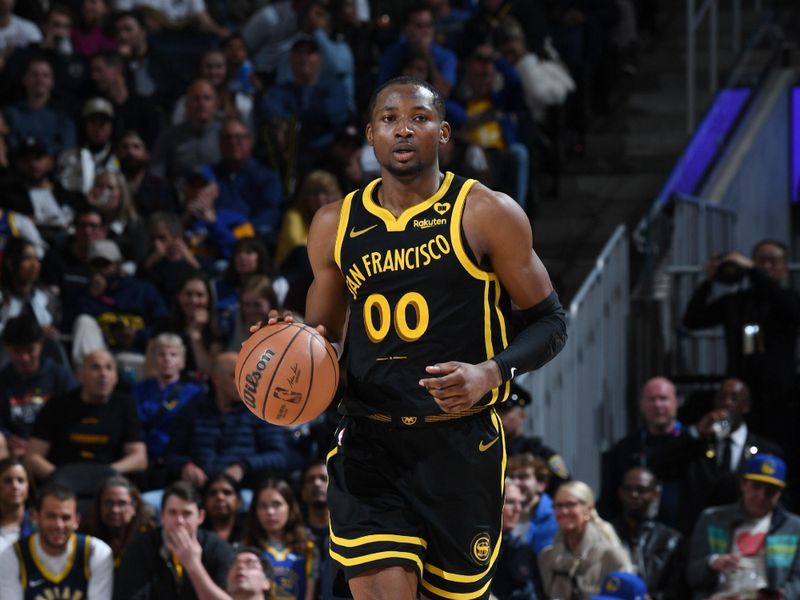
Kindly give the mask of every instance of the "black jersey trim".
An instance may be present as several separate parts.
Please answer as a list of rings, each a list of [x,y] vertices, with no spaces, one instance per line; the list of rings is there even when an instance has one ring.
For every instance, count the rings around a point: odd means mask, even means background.
[[[358,190],[351,192],[344,198],[340,211],[336,235],[334,251],[334,258],[335,262],[341,271],[341,251],[350,215],[352,200]]]
[[[430,208],[447,193],[455,177],[453,173],[448,171],[445,175],[441,185],[433,196],[405,210],[397,218],[388,210],[377,203],[373,197],[372,193],[376,186],[381,182],[380,178],[375,179],[365,187],[362,197],[362,204],[367,211],[383,221],[388,231],[393,232],[404,231],[408,223],[412,218]]]

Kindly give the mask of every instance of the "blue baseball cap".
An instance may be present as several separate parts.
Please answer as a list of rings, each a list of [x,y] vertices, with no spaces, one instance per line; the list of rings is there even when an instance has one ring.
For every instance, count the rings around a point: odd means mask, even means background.
[[[782,488],[786,487],[786,466],[784,461],[780,458],[774,455],[768,454],[756,454],[749,459],[745,467],[743,478],[751,480],[770,484]]]
[[[591,596],[591,600],[645,600],[647,592],[647,588],[645,582],[638,576],[632,573],[620,571],[615,571],[608,574],[603,581],[600,590],[600,594]]]

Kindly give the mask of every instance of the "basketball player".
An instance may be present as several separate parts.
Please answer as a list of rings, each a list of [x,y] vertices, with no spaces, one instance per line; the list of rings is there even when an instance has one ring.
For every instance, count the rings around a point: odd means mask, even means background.
[[[112,595],[113,577],[113,559],[110,547],[99,539],[76,533],[79,521],[75,494],[68,488],[54,484],[43,490],[38,499],[33,516],[39,531],[0,551],[0,598],[6,599],[39,598],[88,598],[102,600],[110,600]]]
[[[505,447],[500,420],[493,408],[507,397],[512,376],[540,367],[560,350],[566,339],[564,313],[542,263],[532,249],[532,232],[527,216],[513,199],[470,180],[439,171],[438,150],[451,138],[441,95],[428,83],[410,78],[397,78],[379,87],[371,99],[366,136],[381,167],[381,178],[317,212],[309,232],[308,251],[315,278],[307,296],[306,320],[334,342],[345,341],[343,357],[345,390],[340,410],[345,414],[336,432],[335,445],[328,455],[331,556],[345,574],[355,599],[461,598],[487,598],[501,539]],[[522,324],[511,343],[510,313],[512,303],[519,311]]]

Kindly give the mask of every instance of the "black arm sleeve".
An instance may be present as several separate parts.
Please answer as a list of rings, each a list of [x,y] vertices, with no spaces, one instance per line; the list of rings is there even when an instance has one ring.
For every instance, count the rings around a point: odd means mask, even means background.
[[[498,365],[504,382],[510,380],[517,374],[535,370],[548,362],[560,352],[566,341],[567,337],[565,312],[558,298],[557,292],[553,291],[549,296],[534,306],[518,313],[524,325],[509,346],[492,358]]]

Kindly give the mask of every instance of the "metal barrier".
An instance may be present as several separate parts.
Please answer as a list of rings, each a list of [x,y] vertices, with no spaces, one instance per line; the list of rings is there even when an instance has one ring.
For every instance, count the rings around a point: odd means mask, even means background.
[[[704,266],[711,256],[735,249],[736,211],[689,195],[675,195],[659,209],[650,213],[645,226],[637,231],[639,248],[654,265],[649,278],[644,282],[635,304],[635,325],[632,330],[632,345],[641,350],[630,364],[632,373],[631,382],[638,389],[649,377],[659,373],[668,373],[674,377],[701,374],[716,374],[724,372],[725,350],[721,332],[689,332],[680,327],[682,315],[691,295],[704,276]]]
[[[687,41],[686,66],[686,77],[687,133],[691,133],[695,130],[697,109],[696,105],[697,93],[696,75],[697,71],[697,52],[696,35],[708,15],[708,74],[709,78],[708,87],[709,94],[713,96],[719,86],[719,34],[718,30],[719,18],[719,0],[704,0],[698,9],[696,0],[686,0],[686,37]],[[738,54],[742,46],[742,11],[741,0],[731,0],[731,22],[732,30],[731,49],[734,54]],[[763,11],[761,0],[754,0],[754,12],[759,13]]]
[[[724,340],[721,331],[689,332],[680,326],[682,315],[693,292],[705,276],[704,268],[710,257],[735,249],[736,212],[732,210],[695,197],[680,195],[675,198],[674,224],[671,247],[666,272],[668,279],[668,292],[662,300],[664,304],[663,314],[665,321],[663,328],[670,334],[665,338],[670,345],[664,350],[671,360],[667,371],[675,377],[686,375],[715,375],[725,372],[725,353]]]
[[[570,304],[568,319],[569,339],[563,351],[552,361],[539,370],[519,380],[531,393],[535,401],[527,414],[526,431],[542,437],[546,443],[559,451],[564,457],[576,478],[584,480],[599,492],[599,449],[607,447],[626,433],[627,326],[629,311],[629,249],[625,226],[619,225],[603,249],[593,269]]]

